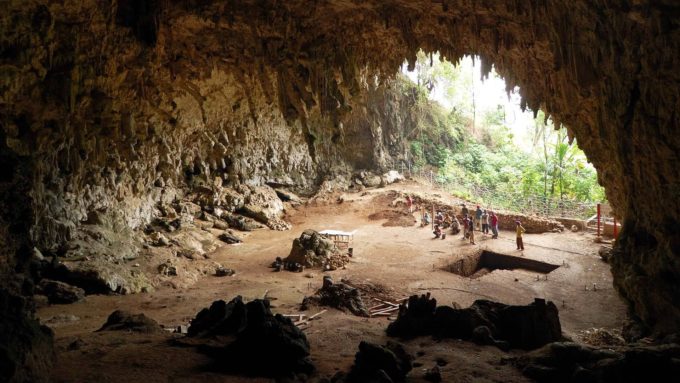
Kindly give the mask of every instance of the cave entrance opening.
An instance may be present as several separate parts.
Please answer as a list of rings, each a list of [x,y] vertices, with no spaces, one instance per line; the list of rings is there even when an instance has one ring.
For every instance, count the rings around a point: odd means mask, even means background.
[[[478,202],[490,209],[502,209],[548,217],[574,218],[580,221],[586,220],[595,214],[597,204],[606,200],[604,188],[599,185],[596,170],[565,127],[555,122],[541,110],[533,111],[527,108],[518,87],[508,87],[504,79],[491,67],[484,69],[480,59],[473,56],[465,56],[454,64],[437,54],[418,51],[415,62],[404,64],[397,80],[406,84],[415,107],[414,124],[405,132],[408,145],[406,171],[423,177],[455,195]]]

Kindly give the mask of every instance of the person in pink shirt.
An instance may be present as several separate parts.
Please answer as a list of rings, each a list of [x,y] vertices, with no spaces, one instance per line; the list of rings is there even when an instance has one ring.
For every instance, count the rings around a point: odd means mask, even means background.
[[[490,224],[493,235],[492,234],[492,239],[497,239],[498,237],[498,218],[494,212],[490,212]]]

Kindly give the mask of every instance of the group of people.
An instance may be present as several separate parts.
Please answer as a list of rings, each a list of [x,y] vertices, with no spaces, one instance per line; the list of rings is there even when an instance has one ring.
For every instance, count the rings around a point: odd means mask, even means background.
[[[433,218],[434,228],[433,233],[436,238],[444,239],[446,235],[443,229],[451,228],[453,234],[459,234],[462,226],[463,236],[462,240],[469,240],[471,244],[475,244],[475,230],[480,231],[485,235],[492,234],[491,239],[497,239],[499,234],[498,223],[499,225],[499,217],[492,211],[483,209],[477,204],[475,212],[470,212],[464,203],[461,210],[462,218],[462,225],[458,220],[455,215],[438,211],[432,218],[426,210],[423,216],[422,222],[423,226],[430,224]],[[526,231],[519,220],[515,220],[517,250],[524,250],[522,234]],[[411,196],[407,196],[406,201],[410,212],[412,212],[413,202]]]
[[[475,228],[485,234],[489,234],[490,230],[492,233],[492,239],[498,238],[498,218],[493,211],[484,210],[477,206],[473,216],[469,211],[465,204],[462,204],[463,225],[464,229],[463,234],[463,239],[470,239],[470,243],[475,244],[474,240],[475,234]]]

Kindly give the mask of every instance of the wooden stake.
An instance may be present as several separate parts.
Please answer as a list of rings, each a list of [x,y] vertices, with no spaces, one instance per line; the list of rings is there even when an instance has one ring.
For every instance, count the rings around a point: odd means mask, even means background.
[[[326,310],[325,309],[315,314],[308,318],[309,322],[310,321],[318,317],[324,313],[328,311]]]

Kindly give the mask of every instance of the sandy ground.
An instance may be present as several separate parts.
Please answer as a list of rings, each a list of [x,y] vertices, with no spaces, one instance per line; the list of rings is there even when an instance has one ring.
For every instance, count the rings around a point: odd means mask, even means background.
[[[430,292],[440,304],[458,303],[464,308],[477,299],[489,299],[509,304],[528,304],[536,297],[552,300],[558,306],[564,335],[578,340],[580,331],[593,328],[619,329],[625,317],[625,306],[614,290],[609,266],[600,260],[591,234],[566,232],[555,234],[525,235],[525,252],[515,251],[514,232],[501,232],[499,240],[477,234],[477,246],[449,234],[445,240],[433,239],[430,228],[383,226],[384,220],[369,220],[368,215],[391,209],[384,195],[387,190],[426,191],[421,185],[406,183],[384,189],[371,190],[365,193],[344,195],[344,203],[289,209],[287,219],[293,223],[293,230],[282,232],[263,230],[252,232],[242,244],[220,248],[210,259],[238,271],[233,277],[207,276],[185,290],[164,286],[151,293],[127,296],[88,296],[85,301],[70,305],[56,305],[39,308],[38,315],[44,322],[52,318],[58,346],[58,360],[52,377],[55,382],[210,382],[268,381],[262,379],[228,376],[209,371],[207,358],[191,348],[173,346],[172,341],[179,334],[145,335],[127,333],[95,332],[113,310],[121,309],[136,313],[142,312],[167,327],[188,323],[198,311],[218,299],[229,300],[238,294],[249,300],[267,295],[272,300],[273,312],[298,313],[301,300],[320,287],[323,275],[330,274],[336,282],[342,278],[384,285],[393,289],[395,297]],[[423,370],[434,366],[438,357],[448,363],[441,368],[444,381],[469,382],[521,382],[527,379],[501,359],[520,352],[504,353],[494,347],[477,345],[456,340],[436,340],[424,337],[404,342],[419,364],[410,374],[411,381],[423,381]],[[350,367],[361,339],[384,344],[388,339],[383,331],[392,318],[361,318],[331,308],[305,330],[319,377],[327,377]],[[354,257],[346,269],[323,273],[319,270],[306,270],[302,273],[274,272],[268,267],[277,256],[286,257],[293,241],[306,228],[322,229],[357,230],[353,241]],[[524,270],[497,270],[476,279],[465,278],[446,271],[446,266],[463,255],[481,248],[512,255],[519,255],[561,266],[546,277]]]

